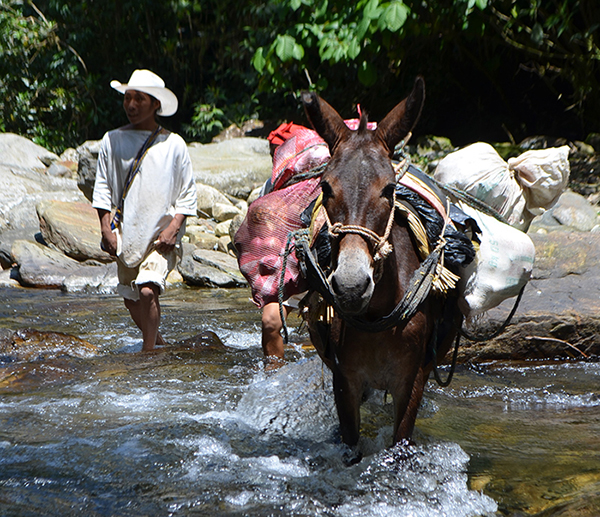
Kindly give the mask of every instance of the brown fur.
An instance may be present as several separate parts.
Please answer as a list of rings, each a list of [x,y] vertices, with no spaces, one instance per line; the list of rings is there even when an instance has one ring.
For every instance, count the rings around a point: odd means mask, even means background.
[[[321,358],[332,371],[335,399],[343,441],[350,446],[356,445],[359,438],[360,404],[369,388],[387,390],[393,397],[395,412],[394,443],[410,439],[426,382],[433,365],[427,357],[427,347],[433,331],[435,318],[441,316],[443,301],[429,296],[412,319],[387,331],[376,333],[361,332],[335,315],[327,338],[314,318],[309,320],[311,339]],[[412,93],[386,116],[375,131],[366,130],[366,117],[356,131],[349,130],[337,112],[328,104],[314,94],[304,94],[303,99],[306,112],[315,129],[329,145],[332,156],[322,179],[324,204],[332,223],[363,226],[382,236],[392,207],[391,193],[395,180],[390,158],[395,146],[416,125],[424,99],[424,81],[417,77]],[[369,283],[369,267],[363,265],[373,258],[373,244],[359,235],[347,234],[342,236],[334,249],[332,288],[339,291],[339,302],[352,312],[373,320],[388,314],[402,298],[410,278],[420,262],[407,227],[396,222],[389,238],[394,250],[385,260],[382,279],[371,284],[372,296],[363,286]],[[447,336],[438,351],[438,358],[444,358],[453,336]],[[320,309],[317,295],[313,295],[308,313],[316,314]],[[348,266],[339,279],[334,278],[349,260],[357,264],[358,272]]]

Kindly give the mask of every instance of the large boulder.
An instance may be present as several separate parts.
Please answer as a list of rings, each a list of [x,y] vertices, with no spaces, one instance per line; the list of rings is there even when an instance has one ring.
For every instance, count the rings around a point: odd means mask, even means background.
[[[42,235],[49,246],[65,254],[70,257],[80,261],[91,259],[103,262],[110,262],[115,259],[100,248],[101,233],[96,210],[88,203],[79,202],[69,203],[58,201],[43,201],[36,206]]]
[[[272,162],[270,154],[268,140],[251,137],[227,140],[219,143],[202,144],[192,143],[188,147],[194,170],[194,175],[197,182],[212,186],[225,193],[237,198],[246,199],[252,190],[262,184],[271,176]]]
[[[16,229],[37,227],[38,223],[35,207],[39,201],[47,199],[54,199],[66,201],[73,201],[82,199],[75,180],[68,177],[52,176],[47,175],[47,167],[52,165],[58,159],[56,155],[37,145],[25,138],[10,133],[0,134],[0,193],[0,234],[10,229]]]
[[[592,205],[583,195],[567,190],[561,195],[556,204],[542,215],[535,218],[532,222],[530,232],[543,228],[547,230],[561,230],[586,232],[597,229],[600,222],[598,214],[598,206]]]
[[[64,292],[75,293],[116,294],[118,281],[116,261],[109,264],[99,265],[82,266],[66,276],[62,283],[61,288]]]
[[[599,233],[579,232],[530,233],[536,248],[536,257],[532,277],[526,287],[521,301],[511,324],[499,337],[480,343],[463,340],[459,357],[464,361],[544,359],[552,357],[575,358],[600,354],[600,237]],[[476,326],[477,334],[485,334],[496,328],[504,321],[515,302],[514,298],[506,301],[499,307],[491,310]]]
[[[19,274],[21,283],[27,286],[51,288],[61,288],[66,277],[78,270],[82,266],[79,262],[64,255],[64,254],[54,250],[39,243],[22,240],[18,240],[13,243],[12,250],[13,260],[19,265]]]
[[[196,259],[201,256],[199,252],[209,250],[196,250],[192,244],[183,243],[183,256],[178,268],[178,270],[186,282],[191,285],[206,287],[237,287],[246,286],[247,284],[239,272],[231,270],[231,263],[223,267],[219,267],[220,261],[207,259],[204,263]],[[226,257],[227,255],[217,252],[212,252]]]
[[[28,139],[12,133],[0,133],[0,165],[16,170],[26,171],[31,170],[36,170],[40,172],[45,172],[46,168],[59,158],[57,155],[36,144]]]

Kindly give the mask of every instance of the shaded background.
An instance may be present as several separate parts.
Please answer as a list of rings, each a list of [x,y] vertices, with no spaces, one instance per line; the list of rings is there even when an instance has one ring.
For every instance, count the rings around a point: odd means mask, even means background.
[[[4,0],[0,7],[0,131],[19,133],[55,151],[101,137],[105,131],[126,122],[121,106],[121,96],[108,86],[111,79],[127,81],[134,68],[149,68],[161,75],[180,100],[180,111],[164,123],[188,140],[207,142],[225,127],[257,119],[265,122],[265,132],[286,119],[305,123],[298,95],[302,89],[314,88],[346,117],[354,116],[359,102],[373,120],[379,120],[408,93],[417,74],[425,76],[428,100],[417,133],[447,136],[456,146],[476,141],[517,141],[535,134],[582,140],[598,130],[600,66],[599,36],[600,6],[590,0],[523,1],[519,0],[390,1],[362,0],[350,3],[339,0],[136,0],[28,1]]]

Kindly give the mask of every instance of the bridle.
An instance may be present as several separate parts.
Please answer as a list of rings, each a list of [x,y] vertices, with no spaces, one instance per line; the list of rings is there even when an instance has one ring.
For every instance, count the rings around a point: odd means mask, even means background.
[[[396,195],[394,189],[390,212],[384,233],[382,236],[368,228],[358,225],[345,225],[338,222],[332,224],[325,206],[322,206],[330,237],[338,239],[347,234],[352,234],[361,236],[364,240],[372,242],[373,246],[374,279],[377,283],[382,275],[384,259],[390,254],[393,248],[389,240],[390,235],[395,215],[395,209]]]

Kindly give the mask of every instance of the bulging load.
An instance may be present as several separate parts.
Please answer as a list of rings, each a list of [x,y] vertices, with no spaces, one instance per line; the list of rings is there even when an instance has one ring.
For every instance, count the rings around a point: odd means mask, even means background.
[[[566,187],[569,177],[568,146],[528,151],[517,157],[511,158],[506,162],[489,143],[478,142],[450,154],[441,160],[434,173],[434,179],[445,185],[463,191],[494,209],[513,227],[525,231],[529,228],[532,219],[554,205]]]
[[[535,247],[526,232],[533,218],[554,205],[567,186],[569,175],[568,146],[526,152],[505,162],[490,144],[479,142],[452,153],[441,160],[433,176],[441,184],[454,190],[456,204],[475,221],[480,231],[477,236],[480,241],[475,260],[462,270],[459,286],[461,293],[459,304],[463,313],[468,319],[472,319],[519,293],[529,280],[532,272],[535,255]],[[475,199],[476,203],[467,202],[469,196]]]

